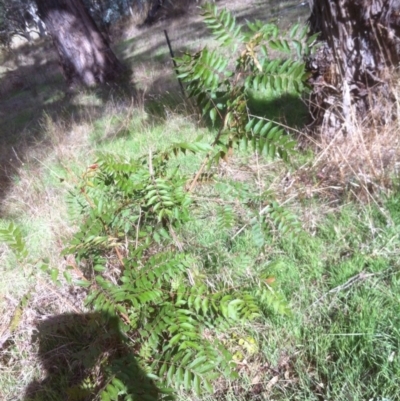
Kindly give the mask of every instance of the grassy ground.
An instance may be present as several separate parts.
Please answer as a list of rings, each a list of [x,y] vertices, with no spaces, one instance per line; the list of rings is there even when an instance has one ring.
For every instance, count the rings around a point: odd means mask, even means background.
[[[218,386],[215,394],[201,398],[205,400],[333,400],[399,400],[400,375],[399,266],[400,188],[398,183],[399,145],[397,125],[378,132],[372,121],[369,128],[346,142],[319,142],[294,157],[291,165],[265,160],[252,154],[240,154],[216,173],[221,182],[233,182],[239,190],[249,186],[256,191],[273,190],[280,203],[296,214],[302,226],[302,233],[294,237],[285,236],[272,228],[261,251],[256,247],[248,231],[235,235],[243,227],[238,223],[227,233],[218,231],[216,204],[207,200],[210,194],[219,195],[207,182],[199,187],[196,195],[201,202],[202,216],[187,230],[188,243],[192,237],[208,251],[203,257],[219,267],[215,273],[227,280],[240,282],[240,277],[266,272],[276,279],[277,289],[289,304],[291,313],[285,316],[268,309],[266,318],[249,328],[257,342],[257,351],[232,343],[238,350],[239,381]],[[203,133],[207,139],[213,133],[201,126],[197,112],[181,98],[164,42],[162,29],[167,27],[177,51],[190,47],[194,49],[210,42],[194,9],[190,17],[159,24],[147,29],[132,28],[117,49],[120,56],[131,62],[134,69],[133,81],[142,94],[139,99],[116,92],[93,91],[64,96],[65,88],[53,53],[46,42],[4,56],[0,86],[1,196],[0,228],[13,221],[20,227],[28,252],[28,258],[17,258],[9,247],[0,244],[0,400],[18,400],[41,384],[45,390],[40,400],[90,399],[87,392],[77,393],[73,367],[64,370],[69,358],[50,361],[46,356],[46,349],[34,334],[47,318],[67,313],[83,313],[84,292],[65,284],[57,287],[39,267],[47,262],[51,269],[62,271],[68,262],[59,254],[79,224],[68,213],[69,192],[100,151],[129,155],[144,154],[175,141],[189,141]],[[72,344],[71,352],[81,352],[93,339],[91,334],[84,338],[74,330],[61,331],[56,347],[65,348]],[[239,17],[248,18],[252,16],[242,2],[228,2]],[[181,167],[194,172],[202,160],[186,158],[181,161]],[[258,1],[256,14],[271,3]],[[179,399],[199,399],[183,392]]]

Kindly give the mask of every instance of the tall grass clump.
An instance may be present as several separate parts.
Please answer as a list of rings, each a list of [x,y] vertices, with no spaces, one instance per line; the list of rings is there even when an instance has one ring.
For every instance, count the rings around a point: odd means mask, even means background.
[[[393,99],[383,99],[369,111],[368,117],[354,125],[353,133],[345,135],[340,129],[334,136],[326,135],[322,132],[312,140],[316,155],[312,163],[311,171],[315,173],[321,187],[327,188],[322,192],[329,198],[345,198],[352,197],[361,203],[379,201],[380,195],[391,193],[395,188],[399,172],[400,148],[398,129],[399,106],[397,97],[398,89],[398,75],[396,71],[392,71],[393,76],[389,83],[392,88],[391,92],[395,95]]]

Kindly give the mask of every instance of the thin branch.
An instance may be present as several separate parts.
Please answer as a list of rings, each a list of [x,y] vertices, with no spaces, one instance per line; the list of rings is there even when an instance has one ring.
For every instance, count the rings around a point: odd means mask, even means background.
[[[312,307],[324,299],[329,295],[332,294],[336,294],[347,289],[361,281],[363,281],[368,278],[375,276],[380,273],[368,273],[368,274],[363,271],[352,277],[351,278],[343,284],[340,285],[330,290],[315,301],[310,307]]]
[[[192,192],[199,178],[208,162],[209,161],[211,152],[209,152],[206,157],[195,176],[190,185],[188,191],[189,193]],[[222,124],[212,144],[212,148],[213,147],[217,144],[225,126],[225,123],[223,126]]]

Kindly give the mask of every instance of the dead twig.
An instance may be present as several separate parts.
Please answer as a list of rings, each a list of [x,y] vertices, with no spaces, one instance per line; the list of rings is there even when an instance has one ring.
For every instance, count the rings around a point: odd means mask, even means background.
[[[375,276],[381,273],[366,273],[362,271],[351,278],[343,284],[340,285],[330,290],[315,301],[312,303],[310,307],[314,306],[331,294],[336,294],[349,288],[359,282],[362,281],[366,280],[368,278]]]

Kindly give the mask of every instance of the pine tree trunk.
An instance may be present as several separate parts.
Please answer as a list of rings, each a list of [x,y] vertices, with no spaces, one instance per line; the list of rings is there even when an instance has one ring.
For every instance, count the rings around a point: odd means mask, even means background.
[[[109,46],[107,42],[101,34],[95,23],[84,6],[81,0],[36,0],[37,5],[40,17],[44,22],[57,50],[66,80],[69,85],[77,83],[87,86],[91,86],[101,83],[108,82],[116,78],[118,74],[122,71],[122,66]]]
[[[388,74],[390,67],[397,65],[399,61],[400,15],[400,0],[309,0],[311,9],[310,26],[313,33],[319,32],[323,44],[309,63],[313,75],[312,79],[313,89],[311,100],[311,113],[314,119],[314,124],[323,128],[323,132],[332,136],[340,130],[346,134],[351,134],[355,125],[367,118],[369,111],[378,106],[388,109],[382,111],[381,115],[383,119],[390,118],[387,113],[392,97]],[[382,102],[383,99],[389,102]]]

